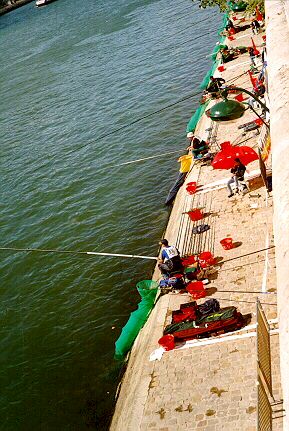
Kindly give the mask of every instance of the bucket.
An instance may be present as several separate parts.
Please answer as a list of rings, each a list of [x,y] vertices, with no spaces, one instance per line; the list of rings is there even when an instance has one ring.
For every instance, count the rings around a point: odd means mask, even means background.
[[[262,126],[264,124],[262,120],[259,118],[258,118],[254,120],[255,124],[258,126]]]
[[[191,294],[192,298],[196,300],[202,298],[206,296],[206,289],[205,289],[203,284],[202,281],[194,281],[196,282],[191,282],[187,284],[186,290]]]
[[[211,252],[206,251],[201,253],[200,253],[198,257],[199,257],[199,263],[202,269],[203,267],[203,269],[207,268],[207,267],[215,264],[215,259]]]
[[[196,261],[195,256],[193,255],[189,256],[187,256],[183,258],[182,259],[182,264],[185,268],[186,267],[195,263]]]
[[[175,346],[175,342],[174,337],[172,334],[168,334],[166,335],[165,335],[158,340],[159,345],[163,347],[166,351],[173,350]]]
[[[243,102],[245,99],[242,93],[239,94],[233,98],[239,102]]]
[[[193,221],[197,221],[202,219],[203,217],[203,215],[200,209],[194,208],[196,209],[193,209],[187,213],[189,216],[192,222]]]
[[[225,67],[222,65],[221,65],[217,68],[219,72],[221,72],[225,71]]]
[[[225,238],[220,241],[221,245],[222,245],[223,249],[228,250],[232,249],[233,248],[234,248],[233,242],[232,238],[228,238],[230,237],[226,238]]]
[[[191,182],[187,184],[186,189],[189,194],[194,194],[196,191],[197,187],[197,183],[195,182]]]

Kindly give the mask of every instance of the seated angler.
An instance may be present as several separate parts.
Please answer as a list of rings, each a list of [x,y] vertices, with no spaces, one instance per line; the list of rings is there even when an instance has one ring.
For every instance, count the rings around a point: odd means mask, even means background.
[[[187,149],[188,150],[192,150],[192,153],[194,157],[194,159],[198,159],[203,157],[208,151],[209,147],[207,142],[203,140],[198,139],[197,137],[193,137],[191,144]]]
[[[169,246],[168,240],[164,239],[158,243],[162,246],[161,259],[160,257],[158,266],[162,274],[168,276],[173,272],[183,271],[183,268],[179,251],[178,250],[174,245]]]
[[[228,182],[227,184],[227,188],[229,192],[228,198],[232,197],[234,194],[232,189],[231,184],[235,184],[236,189],[238,192],[240,184],[239,182],[244,180],[244,175],[246,170],[246,166],[242,164],[239,158],[236,158],[235,161],[236,162],[234,166],[231,170],[232,176]],[[247,186],[245,186],[245,189],[247,189]]]
[[[235,50],[233,49],[221,49],[220,52],[221,59],[223,63],[226,63],[232,61],[235,57]]]
[[[212,95],[212,96],[216,96],[220,91],[221,87],[225,84],[225,80],[222,78],[217,78],[213,76],[210,76],[210,81],[207,87],[206,91]]]

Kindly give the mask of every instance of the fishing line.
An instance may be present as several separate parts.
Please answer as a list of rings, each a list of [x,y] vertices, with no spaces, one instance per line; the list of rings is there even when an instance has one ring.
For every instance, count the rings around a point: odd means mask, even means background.
[[[260,249],[256,251],[252,252],[239,256],[235,257],[219,262],[219,264],[224,264],[222,263],[228,262],[244,257],[248,256],[261,252],[275,248],[275,245],[271,245],[273,246],[270,246],[266,248]]]
[[[203,93],[203,89],[198,91],[190,95],[184,97],[166,106],[141,117],[131,122],[111,131],[111,132],[106,133],[96,138],[96,141],[103,139],[129,127],[143,120],[161,112],[180,103]],[[207,31],[206,33],[202,34],[184,42],[183,43],[178,45],[178,47],[183,44],[192,41],[197,40],[203,37],[208,35]]]
[[[191,39],[189,39],[179,44],[173,49],[177,49],[180,46],[185,45],[183,44],[187,43],[200,39],[205,36],[209,36],[208,35],[207,31],[206,33],[199,35]]]
[[[126,162],[121,163],[117,165],[113,164],[107,165],[100,167],[99,166],[99,170],[102,169],[107,169],[111,167],[115,167],[114,168],[122,166],[136,163],[152,159],[157,158],[163,157],[167,155],[179,153],[183,153],[188,150],[185,148],[183,149],[181,149],[164,153],[158,155],[145,157],[145,158],[138,159]],[[255,137],[256,136],[252,136],[244,140],[237,144],[235,146],[240,145]],[[194,164],[188,173],[188,174],[191,172],[194,166]],[[236,140],[231,144],[233,145]]]
[[[268,124],[260,115],[250,104],[249,106],[250,108],[255,114],[263,123],[267,128],[267,129],[271,129],[270,128]]]
[[[14,251],[29,252],[52,253],[74,254],[85,255],[91,255],[104,256],[115,257],[138,258],[156,260],[159,258],[157,257],[148,256],[129,254],[108,253],[104,252],[84,251],[71,250],[51,249],[29,248],[7,247],[0,247],[0,251]],[[239,256],[229,259],[221,261],[219,264],[221,264],[244,257],[275,248],[275,246],[271,246],[266,248],[265,248],[252,252]]]
[[[112,167],[117,167],[121,166],[135,163],[144,161],[150,159],[162,157],[170,154],[174,154],[176,153],[183,152],[187,149],[179,149],[179,150],[167,152],[168,153],[164,153],[157,155],[139,159],[126,162],[121,163],[117,165],[111,165],[105,166],[105,168]]]
[[[199,29],[195,26],[202,23],[209,20],[207,19],[209,18],[205,18],[201,20],[191,24],[190,27],[191,29],[193,25],[193,30],[197,30],[196,31]],[[209,34],[210,33],[206,32],[201,34],[196,34],[196,36],[192,39],[187,40],[188,43],[189,42],[195,40],[197,40],[202,37],[204,36],[208,36]],[[169,34],[169,37],[170,39],[175,36],[181,34],[179,33],[184,33],[184,30],[181,30],[181,31],[173,33],[174,34]],[[157,41],[161,43],[171,41],[167,38],[163,39],[157,39]],[[145,58],[149,58],[153,56],[153,53],[152,55],[151,55]],[[181,45],[185,43],[186,43],[186,41],[184,42],[182,42]],[[156,39],[155,38],[151,40],[153,40],[156,41]],[[215,30],[218,31],[218,29]],[[192,33],[191,30],[190,33]],[[178,47],[180,45],[179,43]]]
[[[227,82],[232,82],[238,79],[242,76],[248,73],[247,72],[246,70],[245,72],[244,72],[241,74],[235,77],[228,80],[225,81]]]
[[[202,90],[199,90],[199,91],[192,94],[184,97],[175,102],[172,103],[166,106],[141,117],[116,129],[115,129],[96,138],[96,142],[97,141],[112,135],[137,123],[143,120],[163,111],[178,104],[183,102],[184,101],[194,97],[202,93]]]
[[[241,303],[245,303],[256,304],[256,302],[254,301],[237,300],[235,299],[219,298],[218,299],[218,300],[223,301],[227,301]],[[277,303],[260,303],[263,305],[272,305],[277,306]],[[259,292],[257,293],[261,293],[263,292]]]
[[[223,269],[218,269],[218,275],[221,272],[234,271],[236,270],[236,266],[235,268],[234,266],[229,268]],[[252,262],[249,262],[246,264],[251,265],[259,264],[261,262],[265,262],[265,259],[259,259]],[[268,259],[275,259],[275,256],[273,255],[271,256],[269,256]],[[241,268],[244,266],[240,266],[237,268]]]
[[[92,255],[103,256],[114,257],[135,258],[156,260],[159,258],[157,257],[145,256],[139,255],[125,254],[109,253],[101,252],[85,251],[81,251],[53,249],[45,249],[27,248],[5,247],[0,247],[0,251],[15,251],[28,252],[51,253],[56,253],[80,255]]]
[[[150,113],[136,119],[131,122],[111,131],[101,135],[96,138],[96,141],[98,141],[112,135],[133,125],[145,119],[155,115],[181,103],[189,99],[199,95],[203,93],[203,89],[198,91],[190,95],[184,97],[178,100],[177,101],[165,106],[164,107]],[[245,72],[240,75],[225,82],[230,82],[237,79],[241,76],[248,72]],[[200,35],[191,40],[196,40],[208,34],[206,33],[201,35]],[[187,41],[183,43],[187,43],[189,41]]]
[[[247,294],[272,294],[276,295],[278,293],[274,292],[270,292],[254,291],[244,291],[234,290],[236,291],[228,290],[220,290],[216,288],[217,289],[215,293],[222,292],[227,293],[231,293],[240,294],[238,293]],[[207,288],[210,289],[210,287]]]
[[[236,142],[237,138],[232,142],[232,145],[235,146],[235,147],[239,146],[244,143],[254,138],[256,138],[256,136],[252,135],[254,136],[249,137],[242,141],[238,143],[237,143],[234,145],[233,144]],[[243,135],[239,136],[240,137]],[[256,145],[258,145],[257,143]]]
[[[179,31],[169,35],[170,38],[175,36],[185,31],[183,30],[185,29],[183,29]],[[201,20],[196,22],[195,24],[197,24],[197,25],[202,23],[209,20],[207,19],[209,18],[205,18]],[[158,38],[158,42],[162,42],[167,40],[167,37],[166,39],[160,40]],[[179,17],[176,19],[184,18],[182,17],[187,17],[187,15],[183,15],[183,16],[179,18]],[[192,25],[193,25],[194,30],[195,28],[194,29],[194,24],[193,22],[190,26],[191,29]],[[151,40],[151,41],[155,41],[155,38],[154,38],[152,39]],[[191,31],[190,32],[191,34]],[[146,40],[147,42],[147,39]]]

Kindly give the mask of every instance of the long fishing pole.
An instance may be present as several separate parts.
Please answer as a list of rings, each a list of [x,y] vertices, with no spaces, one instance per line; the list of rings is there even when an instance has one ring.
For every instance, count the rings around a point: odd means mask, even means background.
[[[174,154],[182,152],[187,151],[187,148],[183,148],[185,149],[181,149],[164,153],[156,155],[129,161],[121,163],[117,165],[113,164],[103,166],[99,169],[106,169],[110,167],[118,167],[126,165],[140,162],[156,158],[160,158],[167,155]],[[248,138],[247,138],[236,145],[236,146],[246,142],[249,140],[254,138],[256,136],[252,136]],[[235,142],[239,137],[239,136],[232,142],[232,146]],[[190,171],[191,172],[192,168]]]
[[[155,158],[159,158],[170,154],[174,154],[185,151],[187,149],[180,149],[178,150],[172,151],[156,155],[152,156],[147,156],[149,157],[134,160],[126,162],[121,163],[117,165],[108,165],[110,166],[117,167],[121,166],[135,163],[140,162],[151,159]],[[106,168],[108,167],[107,165]]]
[[[135,258],[155,260],[158,260],[158,257],[129,254],[108,253],[104,252],[84,251],[71,250],[51,249],[28,248],[10,247],[0,247],[0,251],[14,251],[29,252],[52,253],[72,254],[83,255],[92,255],[103,256],[116,257]],[[240,258],[249,256],[258,253],[275,248],[275,245],[268,247],[251,252],[235,257],[234,257],[221,261],[220,264],[238,259]]]
[[[64,250],[56,249],[49,249],[27,248],[5,247],[0,247],[0,251],[14,251],[29,252],[52,253],[60,253],[80,255],[89,255],[106,256],[113,257],[134,258],[145,259],[156,260],[159,258],[157,257],[147,256],[128,254],[107,253],[103,252],[83,251]]]

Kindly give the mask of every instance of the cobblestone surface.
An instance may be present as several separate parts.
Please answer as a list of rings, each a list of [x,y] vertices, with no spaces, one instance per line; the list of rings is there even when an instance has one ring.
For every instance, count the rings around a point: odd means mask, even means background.
[[[110,431],[182,431],[189,430],[205,431],[226,430],[255,431],[257,424],[257,373],[256,328],[251,326],[226,337],[215,337],[216,343],[174,350],[165,353],[160,361],[149,362],[149,354],[158,347],[157,340],[161,337],[164,326],[169,323],[172,311],[178,309],[181,304],[191,300],[189,294],[167,294],[159,299],[145,327],[141,332],[132,350]],[[188,196],[183,186],[179,192],[167,228],[166,236],[172,243],[176,243],[183,254],[210,250],[218,259],[218,264],[209,276],[211,282],[208,286],[207,296],[217,298],[223,307],[234,304],[244,315],[251,315],[250,325],[256,324],[256,297],[260,299],[268,319],[277,319],[276,281],[272,224],[272,197],[268,196],[260,176],[249,181],[249,194],[228,199],[226,188],[226,171],[215,171],[209,166],[204,166],[195,164],[186,182],[195,181],[206,187],[193,196]],[[243,138],[237,124],[244,124],[255,116],[248,112],[236,123],[216,127],[214,141],[216,147],[225,140],[234,142],[249,138],[245,145],[256,146],[257,138],[252,131]],[[271,336],[272,369],[274,398],[277,402],[281,399],[278,334],[274,331]],[[183,212],[195,207],[201,207],[207,215],[202,222],[210,225],[210,230],[201,235],[192,235],[192,228],[195,224]],[[276,404],[273,409],[273,431],[282,430],[282,404]],[[224,73],[226,80],[242,73],[242,66],[233,67],[245,60],[244,58],[233,61]],[[197,132],[204,138],[212,123],[204,116],[199,124]],[[228,236],[233,238],[236,246],[230,250],[224,250],[219,241]],[[249,87],[248,76],[242,76],[235,83]],[[241,43],[248,46],[252,34],[248,33]],[[250,165],[250,172],[258,169],[258,161]],[[224,182],[217,188],[211,184],[217,181]],[[159,277],[157,269],[153,277]],[[236,334],[243,336],[236,338]]]

